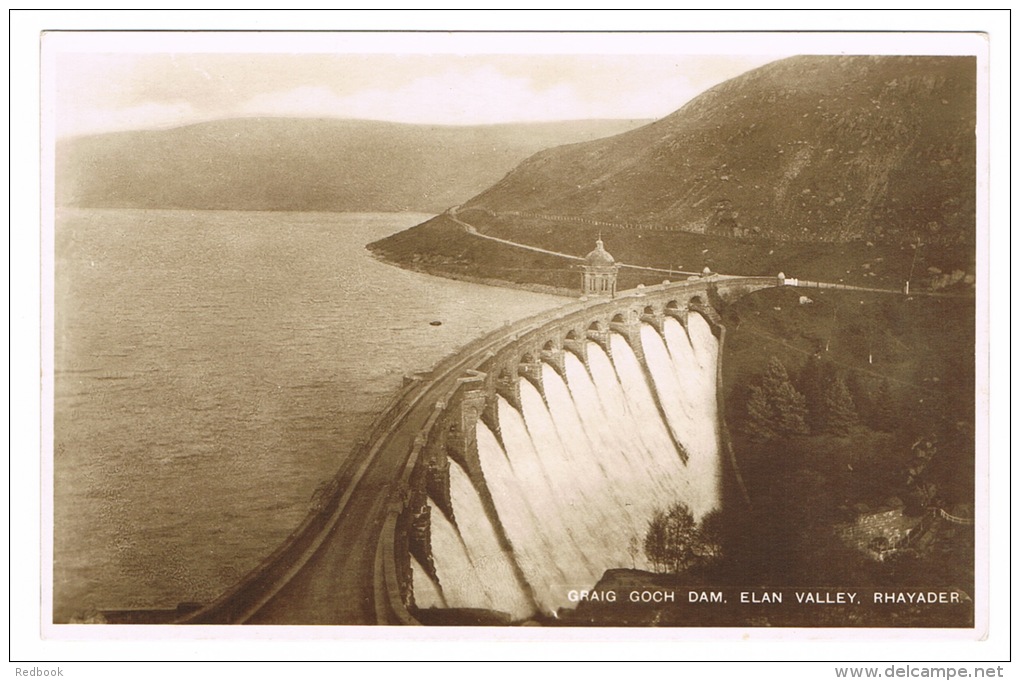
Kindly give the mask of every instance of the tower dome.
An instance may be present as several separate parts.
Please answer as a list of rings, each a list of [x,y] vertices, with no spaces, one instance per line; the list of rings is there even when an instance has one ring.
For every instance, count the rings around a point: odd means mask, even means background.
[[[605,250],[603,242],[600,237],[596,243],[596,248],[585,257],[586,263],[590,266],[611,266],[615,264],[615,260],[612,255]]]

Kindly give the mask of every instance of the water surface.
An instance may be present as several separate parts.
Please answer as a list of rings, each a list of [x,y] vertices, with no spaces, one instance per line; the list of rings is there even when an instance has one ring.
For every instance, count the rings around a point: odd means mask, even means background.
[[[400,385],[404,373],[423,370],[478,335],[507,322],[565,303],[564,298],[447,280],[395,268],[373,260],[364,245],[425,220],[426,215],[113,210],[69,210],[58,213],[56,229],[54,464],[54,621],[66,621],[102,608],[172,607],[179,602],[210,600],[250,570],[302,520],[315,487],[333,474],[359,436]]]

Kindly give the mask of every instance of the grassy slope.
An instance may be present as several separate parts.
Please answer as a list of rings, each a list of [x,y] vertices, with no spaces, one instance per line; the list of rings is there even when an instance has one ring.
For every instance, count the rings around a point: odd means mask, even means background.
[[[939,448],[931,470],[943,507],[974,503],[974,433],[975,427],[974,302],[968,299],[907,298],[893,295],[784,290],[768,290],[735,301],[723,317],[728,329],[723,386],[728,425],[754,495],[768,500],[787,478],[808,470],[822,490],[827,515],[862,502],[873,508],[894,495],[906,500],[910,493],[905,471],[912,456],[911,446],[921,438],[934,440]],[[861,422],[846,438],[818,433],[760,444],[742,437],[749,388],[771,357],[779,358],[802,393],[808,390],[800,378],[808,358],[816,352],[846,380],[857,379],[866,399],[858,399]],[[892,398],[892,423],[882,431],[876,428],[875,399],[884,380],[889,382]],[[784,491],[782,503],[806,491],[794,489]],[[808,294],[814,302],[799,305],[799,294]]]
[[[973,594],[974,569],[972,544],[949,535],[942,536],[933,552],[880,564],[849,551],[831,533],[832,524],[851,518],[850,512],[861,503],[874,510],[895,496],[919,513],[906,472],[913,458],[912,445],[923,437],[938,444],[928,475],[938,486],[939,505],[974,504],[974,309],[972,300],[915,298],[833,292],[813,296],[814,302],[801,306],[797,291],[773,290],[747,296],[725,311],[729,330],[724,368],[724,389],[727,418],[753,505],[750,512],[736,514],[730,529],[734,560],[722,570],[729,574],[757,574],[764,583],[821,584],[939,589],[960,588]],[[876,395],[883,380],[889,380],[893,397],[892,423],[884,431],[875,428],[868,403],[858,406],[862,421],[845,436],[817,433],[754,444],[742,436],[747,390],[770,357],[780,357],[796,384],[809,355],[817,351],[845,378],[855,375],[867,395]],[[941,618],[950,612],[913,612],[915,623],[943,624]]]
[[[496,185],[469,202],[466,207],[592,217],[617,222],[656,224],[692,231],[725,229],[726,217],[755,234],[772,238],[838,241],[856,238],[897,240],[922,235],[926,240],[973,244],[975,157],[975,60],[968,58],[896,57],[795,57],[770,64],[731,80],[699,96],[674,114],[641,128],[609,138],[545,151],[529,159]]]

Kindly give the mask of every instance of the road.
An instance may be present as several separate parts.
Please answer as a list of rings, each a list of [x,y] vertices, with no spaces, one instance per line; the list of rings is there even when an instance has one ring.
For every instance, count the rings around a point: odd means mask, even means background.
[[[584,261],[584,257],[550,250],[484,234],[474,226],[462,220],[458,213],[459,206],[453,206],[446,212],[447,216],[471,235],[526,250],[555,256],[574,261]],[[796,287],[856,291],[862,292],[907,295],[900,289],[865,287],[846,284],[800,280],[790,280],[797,282],[787,284]],[[701,275],[704,273],[679,270],[673,270],[620,263],[616,263],[622,268],[632,269],[674,275]],[[935,291],[915,291],[909,296],[932,296],[952,298],[965,298],[972,297],[964,294],[948,294]],[[756,275],[731,275],[715,273],[718,278],[742,278]]]
[[[446,214],[454,222],[464,228],[466,232],[474,236],[501,243],[517,248],[559,257],[569,260],[583,262],[585,258],[579,256],[558,252],[489,235],[479,232],[477,228],[459,218],[456,206],[449,209]],[[678,270],[672,270],[621,263],[617,263],[619,267],[675,275],[699,275],[702,273]]]

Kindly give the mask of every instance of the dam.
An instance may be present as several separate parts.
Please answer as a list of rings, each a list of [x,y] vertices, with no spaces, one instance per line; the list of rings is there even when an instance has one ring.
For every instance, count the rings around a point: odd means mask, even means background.
[[[785,282],[778,278],[710,276],[625,291],[611,298],[584,299],[504,327],[472,342],[425,373],[411,376],[331,485],[322,490],[307,518],[285,543],[239,583],[212,602],[176,620],[180,623],[348,624],[417,624],[416,613],[454,609],[489,610],[513,622],[553,613],[567,604],[568,591],[592,588],[607,568],[644,564],[638,550],[652,514],[679,500],[689,505],[697,520],[719,507],[726,455],[717,392],[725,330],[716,311],[731,299]]]
[[[638,329],[604,333],[575,343],[575,350],[543,349],[542,358],[522,357],[526,373],[516,378],[502,368],[495,396],[470,433],[467,442],[443,451],[428,451],[426,475],[433,475],[422,516],[428,521],[428,537],[413,536],[412,559],[415,602],[418,607],[483,607],[522,619],[567,605],[566,592],[592,587],[607,568],[630,564],[628,548],[640,545],[652,515],[682,498],[698,519],[718,507],[720,497],[719,436],[715,385],[718,342],[705,318],[691,312],[685,323],[666,315],[660,329],[643,322]]]

